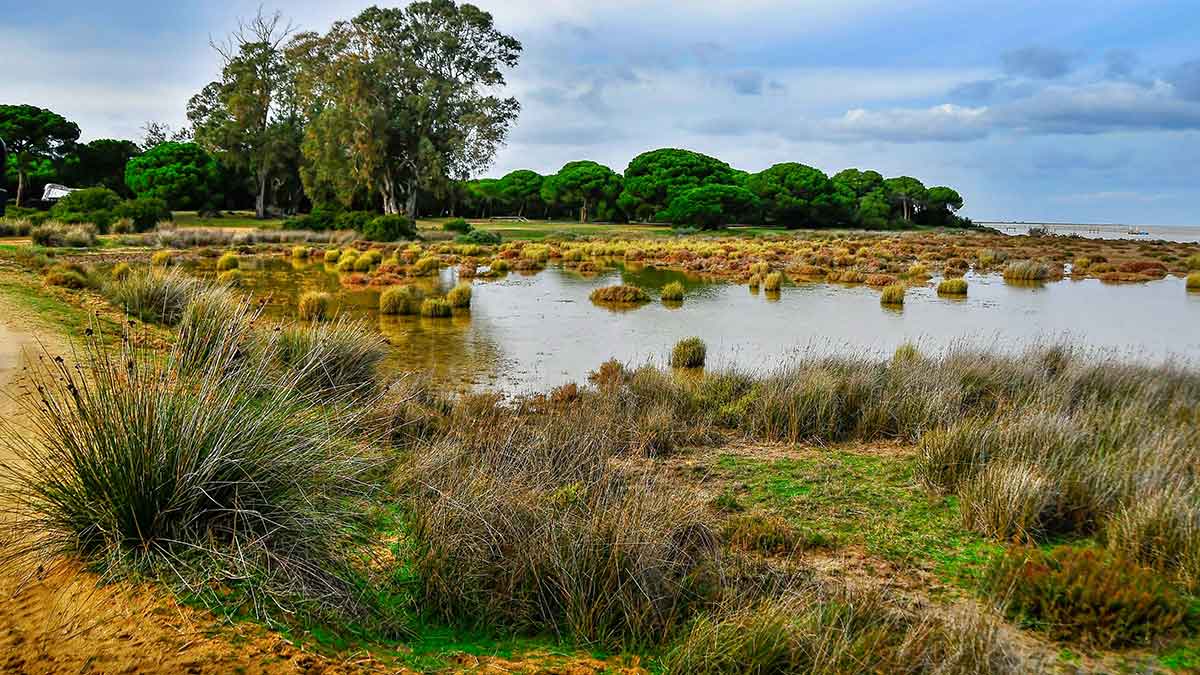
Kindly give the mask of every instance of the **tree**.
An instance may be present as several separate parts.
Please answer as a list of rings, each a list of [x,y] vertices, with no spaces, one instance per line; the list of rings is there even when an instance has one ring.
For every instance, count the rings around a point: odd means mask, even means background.
[[[665,148],[644,153],[633,159],[624,173],[625,184],[617,204],[629,215],[643,220],[658,219],[670,206],[674,198],[694,188],[710,184],[729,185],[738,185],[734,170],[727,164],[715,158],[688,150]]]
[[[142,127],[144,136],[140,147],[144,151],[148,151],[161,144],[169,142],[180,143],[187,143],[193,140],[192,130],[186,128],[175,130],[168,124],[154,121],[148,121]]]
[[[173,210],[205,209],[214,208],[220,201],[221,176],[217,162],[197,144],[165,142],[140,156],[130,160],[125,171],[125,182],[139,198],[156,198],[164,200]]]
[[[194,127],[196,141],[228,165],[249,171],[254,183],[256,218],[267,218],[267,202],[272,176],[281,174],[292,164],[289,160],[296,156],[300,140],[300,121],[296,101],[293,73],[285,57],[283,45],[293,31],[291,24],[283,24],[280,12],[266,17],[261,12],[247,23],[242,22],[225,44],[212,44],[224,62],[220,79],[209,84],[188,102],[188,116]]]
[[[128,140],[98,139],[87,143],[78,145],[73,156],[67,158],[66,172],[64,177],[68,184],[77,187],[105,187],[127,198],[132,194],[125,182],[124,175],[126,166],[129,160],[139,155],[141,150],[137,143]]]
[[[755,219],[762,206],[761,200],[753,193],[743,187],[713,184],[692,189],[676,197],[664,215],[672,223],[679,226],[692,226],[708,229],[722,227],[726,225]]]
[[[885,191],[881,188],[870,192],[860,200],[855,216],[856,222],[862,227],[869,229],[884,229],[890,225],[892,206]]]
[[[765,217],[770,221],[790,227],[798,227],[805,224],[821,226],[840,223],[847,219],[855,201],[854,194],[843,186],[837,185],[818,169],[798,163],[782,163],[750,176],[744,186],[762,200]]]
[[[902,211],[902,216],[905,221],[911,222],[914,216],[923,208],[927,193],[926,189],[920,181],[911,177],[904,176],[884,181],[883,188],[890,202],[899,205]]]
[[[489,217],[493,213],[496,203],[502,200],[503,196],[500,179],[479,179],[468,182],[467,187],[469,199],[478,209],[479,217]]]
[[[956,214],[964,205],[963,199],[959,193],[951,188],[942,186],[928,188],[926,194],[924,208],[919,215],[919,221],[923,224],[941,226],[954,224],[958,219]]]
[[[531,170],[516,170],[506,175],[500,179],[499,186],[500,191],[504,198],[509,204],[517,207],[517,216],[525,216],[528,207],[540,201],[541,188],[545,180],[543,176]]]
[[[541,190],[542,199],[549,204],[556,204],[579,209],[580,223],[589,222],[593,210],[602,202],[606,202],[616,199],[622,189],[621,177],[608,167],[592,161],[585,160],[567,163],[557,174],[545,178]]]
[[[884,180],[882,175],[875,171],[861,171],[851,167],[836,174],[832,177],[832,182],[846,186],[851,190],[858,200],[882,187]]]
[[[306,162],[305,185],[326,184],[344,203],[361,185],[379,193],[386,214],[405,213],[415,218],[418,192],[446,185],[449,179],[461,180],[489,164],[520,110],[514,98],[500,98],[491,93],[506,83],[501,69],[516,66],[522,48],[518,41],[495,28],[491,15],[470,4],[457,5],[453,0],[431,0],[412,3],[401,9],[370,7],[351,20],[334,23],[327,35],[299,34],[287,52],[298,68],[298,92],[310,121],[302,148]]]
[[[0,138],[4,139],[9,152],[14,159],[18,181],[16,203],[19,208],[23,202],[26,177],[38,160],[55,161],[72,149],[80,134],[80,129],[76,124],[49,110],[30,105],[0,105]]]

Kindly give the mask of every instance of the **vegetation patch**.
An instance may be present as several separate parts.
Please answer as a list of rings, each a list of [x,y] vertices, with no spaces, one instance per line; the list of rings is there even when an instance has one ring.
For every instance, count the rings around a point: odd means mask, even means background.
[[[591,301],[595,303],[622,304],[639,304],[650,302],[650,297],[643,289],[634,286],[618,285],[595,289],[590,295]]]

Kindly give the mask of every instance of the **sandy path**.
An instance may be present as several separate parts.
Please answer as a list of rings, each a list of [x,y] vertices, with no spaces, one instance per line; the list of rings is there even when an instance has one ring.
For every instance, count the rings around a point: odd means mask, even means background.
[[[94,575],[66,563],[55,570],[0,569],[0,673],[344,673],[382,670],[372,660],[336,662],[298,649],[280,637],[253,626],[221,626],[208,614],[180,606],[152,588],[133,588],[126,584],[100,587]],[[18,428],[24,425],[22,408],[13,398],[22,388],[26,365],[45,350],[60,354],[69,348],[67,342],[50,327],[31,324],[26,313],[0,295],[0,417]],[[0,441],[0,463],[15,461],[7,443]]]

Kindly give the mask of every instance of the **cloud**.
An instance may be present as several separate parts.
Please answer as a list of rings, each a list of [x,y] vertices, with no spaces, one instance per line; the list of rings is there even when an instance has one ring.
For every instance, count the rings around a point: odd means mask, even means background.
[[[924,109],[896,109],[873,111],[859,108],[848,111],[843,117],[830,123],[828,127],[830,131],[851,138],[859,139],[882,140],[900,143],[959,141],[974,140],[985,137],[990,131],[987,123],[989,110],[985,107],[973,108],[949,104],[944,104]]]
[[[1106,68],[1105,72],[1108,79],[1119,80],[1126,80],[1133,79],[1140,64],[1140,58],[1134,52],[1123,49],[1110,49],[1105,53],[1104,58]]]
[[[1200,101],[1200,59],[1184,63],[1173,69],[1167,79],[1181,98],[1193,101]]]
[[[997,126],[1036,133],[1089,134],[1131,130],[1200,130],[1200,105],[1178,99],[1170,86],[1160,83],[1147,88],[1136,83],[1103,82],[1081,86],[1057,86],[1048,88],[1027,99],[996,109],[994,120]]]
[[[1039,79],[1057,79],[1067,75],[1073,68],[1073,59],[1072,55],[1064,51],[1054,48],[1031,46],[1006,52],[1002,56],[1002,61],[1005,71],[1010,75]]]

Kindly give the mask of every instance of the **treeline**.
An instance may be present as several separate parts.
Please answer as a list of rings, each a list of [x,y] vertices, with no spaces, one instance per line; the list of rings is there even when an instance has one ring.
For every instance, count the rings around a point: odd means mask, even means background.
[[[522,44],[495,28],[490,13],[452,0],[428,0],[397,8],[368,8],[350,20],[335,22],[327,32],[299,32],[279,14],[256,16],[216,46],[222,71],[188,102],[189,129],[178,132],[151,123],[142,142],[106,139],[79,144],[79,126],[50,111],[30,106],[0,106],[0,133],[11,149],[5,173],[20,206],[48,181],[75,187],[104,187],[120,198],[161,199],[172,209],[209,211],[253,207],[259,218],[315,211],[324,213],[372,211],[388,215],[507,216],[612,221],[663,222],[706,229],[739,222],[794,227],[851,226],[881,228],[903,223],[958,224],[962,198],[950,187],[926,187],[917,179],[849,169],[831,177],[804,164],[780,164],[750,175],[717,159],[686,150],[660,149],[637,156],[621,174],[593,161],[572,161],[550,176],[523,169],[497,179],[469,179],[487,169],[521,109],[517,100],[495,95],[504,84],[504,70],[517,66]]]

